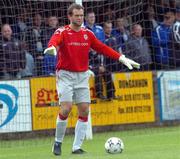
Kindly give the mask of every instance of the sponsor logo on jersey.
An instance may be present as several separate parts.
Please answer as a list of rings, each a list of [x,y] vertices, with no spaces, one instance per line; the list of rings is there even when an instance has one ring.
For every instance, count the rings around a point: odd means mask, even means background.
[[[88,43],[84,43],[76,42],[70,42],[72,43],[68,43],[68,45],[73,46],[88,46]]]

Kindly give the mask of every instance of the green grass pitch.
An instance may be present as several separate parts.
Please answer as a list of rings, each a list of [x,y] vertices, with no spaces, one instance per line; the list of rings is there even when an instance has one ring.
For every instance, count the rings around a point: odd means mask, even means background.
[[[89,153],[82,155],[71,155],[71,148],[73,140],[73,136],[66,136],[62,148],[62,156],[54,156],[51,151],[53,141],[52,137],[48,138],[28,140],[8,141],[0,141],[0,159],[54,159],[58,158],[65,159],[180,159],[180,126],[174,127],[149,128],[137,130],[133,130],[113,132],[97,133],[93,135],[93,140],[86,140],[83,145],[83,149]],[[116,136],[121,138],[124,142],[125,148],[122,154],[109,154],[105,152],[104,148],[104,144],[107,139],[112,136]]]

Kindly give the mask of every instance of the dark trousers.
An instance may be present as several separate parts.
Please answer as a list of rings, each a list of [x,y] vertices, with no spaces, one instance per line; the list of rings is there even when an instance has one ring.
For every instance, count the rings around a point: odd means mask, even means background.
[[[104,79],[107,94],[107,98],[113,98],[115,95],[115,89],[114,84],[112,78],[112,73],[108,71],[106,71],[103,73],[99,73],[99,72],[97,69],[95,72],[94,70],[95,76],[95,82],[96,96],[99,97],[102,95],[103,95],[103,81]]]
[[[43,76],[44,74],[43,61],[43,59],[35,59],[36,70],[35,71],[37,76]]]

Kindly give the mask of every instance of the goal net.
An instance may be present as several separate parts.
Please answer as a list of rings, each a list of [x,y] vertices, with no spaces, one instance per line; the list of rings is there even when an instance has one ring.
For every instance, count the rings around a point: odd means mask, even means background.
[[[131,71],[118,62],[98,54],[93,50],[90,51],[89,62],[90,69],[95,73],[95,77],[91,77],[89,82],[91,98],[91,114],[89,117],[89,125],[87,133],[87,138],[92,138],[91,130],[93,133],[94,141],[87,141],[84,147],[92,153],[91,158],[107,158],[103,151],[105,141],[110,137],[115,136],[120,137],[124,141],[133,146],[128,148],[136,154],[138,150],[132,148],[136,141],[139,142],[142,136],[145,147],[141,147],[146,153],[146,148],[155,144],[145,140],[152,135],[161,134],[161,130],[154,130],[151,126],[160,126],[170,122],[178,125],[179,115],[180,78],[180,42],[180,8],[178,0],[168,1],[144,0],[84,0],[75,2],[84,5],[85,15],[85,20],[83,25],[94,32],[95,36],[104,43],[118,52],[122,53],[141,64],[140,70],[135,69]],[[0,26],[1,24],[0,45],[0,158],[37,158],[50,158],[50,152],[51,146],[54,141],[57,114],[59,110],[58,96],[56,90],[55,68],[57,57],[50,55],[44,55],[43,52],[47,47],[48,41],[57,28],[69,24],[67,13],[67,7],[76,0],[0,0]],[[68,135],[65,141],[63,152],[65,158],[71,158],[69,154],[73,140],[74,129],[78,116],[76,107],[74,107],[68,119],[67,133]],[[91,25],[93,15],[95,18],[95,25]],[[97,144],[97,150],[93,143]],[[177,143],[171,143],[171,145],[177,145]],[[164,130],[170,131],[169,127]],[[174,133],[178,128],[174,128]],[[165,140],[161,137],[161,141]],[[27,151],[26,155],[23,151]]]

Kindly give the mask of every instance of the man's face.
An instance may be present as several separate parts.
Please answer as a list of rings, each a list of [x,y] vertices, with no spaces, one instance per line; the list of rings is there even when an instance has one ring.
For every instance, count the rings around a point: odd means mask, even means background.
[[[10,40],[12,35],[12,30],[10,26],[8,25],[4,25],[2,29],[2,36],[7,39]]]
[[[116,21],[117,28],[124,28],[124,24],[125,26],[124,21],[122,18],[118,18]]]
[[[94,25],[95,23],[95,14],[93,13],[88,13],[87,17],[86,18],[87,23],[91,25]]]
[[[53,16],[52,16],[48,18],[48,25],[53,28],[56,28],[58,24],[58,20],[57,17]]]
[[[40,26],[41,26],[42,21],[42,17],[38,14],[36,15],[35,16],[33,20],[34,20],[34,25],[39,27]]]
[[[170,26],[174,23],[175,19],[174,13],[170,12],[167,12],[164,16],[164,24],[168,26]]]
[[[140,25],[136,25],[133,29],[134,35],[137,37],[141,37],[142,35],[142,27]]]
[[[69,15],[68,17],[71,23],[76,26],[81,26],[83,23],[84,17],[84,13],[83,9],[74,9],[71,16]]]
[[[104,28],[104,30],[105,34],[110,35],[111,35],[112,29],[112,23],[105,23]]]

